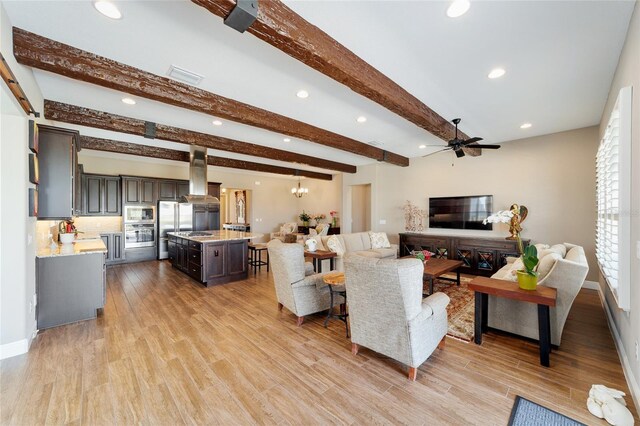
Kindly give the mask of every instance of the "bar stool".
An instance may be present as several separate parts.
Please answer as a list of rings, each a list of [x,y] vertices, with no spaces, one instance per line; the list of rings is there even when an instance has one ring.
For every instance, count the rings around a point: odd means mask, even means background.
[[[267,272],[269,272],[269,256],[267,248],[267,244],[263,243],[249,243],[248,246],[249,252],[249,256],[248,263],[249,267],[253,267],[254,274],[256,274],[258,269],[261,269],[262,265],[267,267]],[[266,261],[262,261],[262,252],[266,252]]]

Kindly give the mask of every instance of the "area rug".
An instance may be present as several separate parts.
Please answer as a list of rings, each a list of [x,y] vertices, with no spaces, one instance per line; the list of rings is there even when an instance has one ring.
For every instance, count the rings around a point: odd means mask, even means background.
[[[574,420],[561,414],[533,402],[520,396],[516,396],[509,421],[508,426],[544,426],[550,425],[559,426],[586,426],[582,423]]]
[[[441,292],[447,294],[451,300],[447,308],[449,325],[447,335],[466,342],[472,341],[474,336],[474,292],[468,289],[467,284],[472,278],[461,277],[461,283],[458,287],[454,282],[436,279],[434,283],[434,292]],[[442,277],[451,278],[455,278],[455,275],[445,275]],[[424,291],[428,293],[428,284],[425,283]]]

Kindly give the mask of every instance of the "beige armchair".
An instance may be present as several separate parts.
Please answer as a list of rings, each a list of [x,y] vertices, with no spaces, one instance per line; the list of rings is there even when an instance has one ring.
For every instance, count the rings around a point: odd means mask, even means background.
[[[315,228],[310,228],[309,231],[309,236],[314,236],[318,235],[323,236],[327,236],[331,225],[327,223],[320,223]]]
[[[322,279],[323,274],[314,274],[312,263],[304,262],[304,247],[300,244],[295,243],[285,244],[275,238],[267,244],[268,251],[275,287],[279,310],[285,307],[297,316],[297,326],[302,325],[305,316],[329,309],[330,305],[329,289]],[[344,299],[340,297],[334,299],[334,304],[344,303]]]
[[[285,242],[285,236],[291,234],[295,234],[298,230],[298,226],[296,222],[291,222],[289,223],[285,223],[281,226],[279,231],[274,233],[270,233],[270,240],[276,239]]]
[[[356,355],[361,345],[387,356],[409,366],[409,379],[415,381],[418,367],[432,354],[436,347],[443,349],[448,326],[446,307],[449,303],[449,297],[442,293],[436,293],[422,300],[423,280],[423,264],[417,259],[381,259],[361,256],[357,254],[346,254],[345,259],[345,281],[351,328],[352,352]]]
[[[540,270],[543,265],[544,255],[541,259],[538,268],[540,275],[538,285],[557,289],[557,295],[556,306],[550,309],[551,327],[551,344],[560,346],[563,329],[571,307],[584,282],[589,269],[583,247],[571,244],[565,243],[557,246],[564,246],[567,253],[555,260],[551,258],[550,267],[543,277]],[[538,340],[539,338],[537,305],[493,296],[488,297],[488,326],[497,329]],[[520,269],[517,265],[513,267],[515,259],[491,277],[498,279],[505,279],[510,272],[510,268]]]

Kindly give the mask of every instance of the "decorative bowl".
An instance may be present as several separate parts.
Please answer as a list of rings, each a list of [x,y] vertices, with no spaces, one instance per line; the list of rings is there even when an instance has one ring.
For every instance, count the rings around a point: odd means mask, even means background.
[[[75,238],[75,233],[65,233],[63,234],[59,234],[59,239],[62,244],[72,244]]]

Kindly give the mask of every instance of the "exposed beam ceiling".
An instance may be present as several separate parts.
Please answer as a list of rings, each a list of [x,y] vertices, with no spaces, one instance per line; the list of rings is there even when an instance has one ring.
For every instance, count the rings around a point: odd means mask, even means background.
[[[267,0],[259,3],[257,20],[246,31],[316,70],[346,86],[444,140],[448,141],[453,133],[454,126],[414,96],[317,27],[311,24],[285,5],[279,0]],[[192,0],[192,2],[206,9],[215,15],[226,18],[236,6],[236,0]],[[468,138],[465,134],[459,131],[460,136],[464,139]]]
[[[355,166],[273,148],[234,140],[170,126],[155,123],[155,139],[188,144],[192,144],[218,150],[271,159],[301,164],[349,173],[355,173],[357,169]],[[44,104],[45,118],[68,123],[141,136],[145,136],[147,132],[146,121],[95,110],[78,106],[66,104],[49,100],[45,100]]]
[[[208,114],[321,144],[330,147],[401,166],[408,166],[409,162],[408,158],[371,146],[347,137],[262,109],[208,92],[204,90],[144,71],[14,27],[13,31],[14,55],[19,63],[79,80],[172,105]]]
[[[189,162],[189,152],[174,150],[170,149],[116,141],[109,139],[98,138],[86,136],[80,136],[80,147],[83,149],[94,150],[147,157],[178,161]],[[212,156],[208,156],[208,164],[214,166],[286,175],[301,176],[323,180],[332,180],[332,175],[277,166]]]

